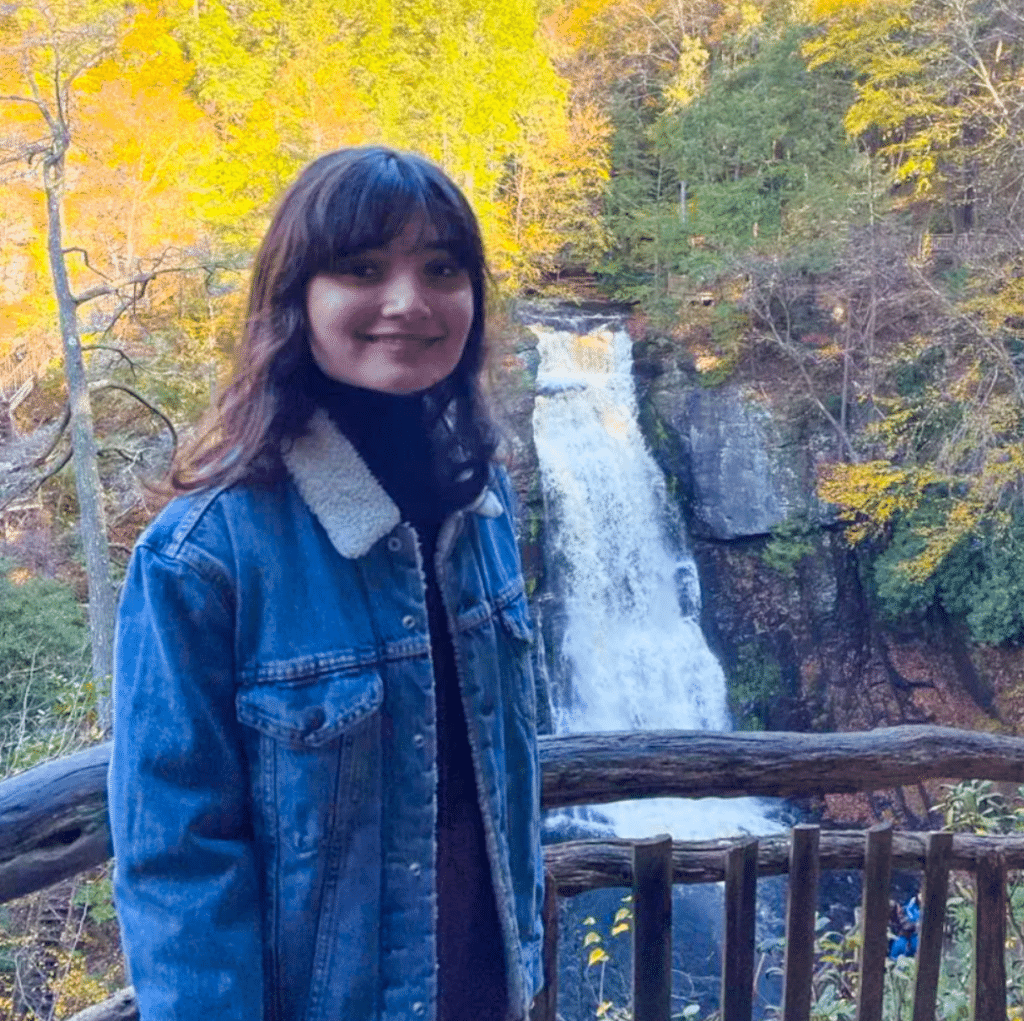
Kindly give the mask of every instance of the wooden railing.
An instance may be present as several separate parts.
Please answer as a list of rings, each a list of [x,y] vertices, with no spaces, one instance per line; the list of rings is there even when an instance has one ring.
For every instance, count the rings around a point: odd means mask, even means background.
[[[668,1021],[671,967],[667,959],[666,904],[672,883],[726,882],[725,946],[723,956],[723,1021],[749,1019],[753,981],[753,927],[757,877],[790,874],[783,1008],[785,1021],[805,1021],[809,1014],[817,882],[820,869],[865,870],[864,941],[858,1017],[864,1020],[880,1017],[890,868],[923,868],[925,876],[914,1021],[933,1017],[948,871],[963,868],[978,877],[975,1000],[976,1019],[1006,1018],[1004,956],[1006,870],[1024,868],[1024,839],[894,832],[884,829],[819,833],[816,827],[796,827],[791,835],[693,842],[605,840],[569,842],[546,847],[545,970],[548,985],[535,1014],[539,1021],[555,1021],[558,898],[601,887],[634,887],[634,1021]],[[652,797],[802,796],[889,789],[928,778],[983,779],[1024,783],[1024,739],[935,727],[904,727],[849,734],[654,732],[541,738],[542,804],[548,808]],[[0,783],[0,903],[30,893],[106,861],[111,856],[105,785],[110,746],[101,745],[33,769]],[[127,1021],[137,1016],[130,991],[126,991],[76,1016],[76,1021]]]

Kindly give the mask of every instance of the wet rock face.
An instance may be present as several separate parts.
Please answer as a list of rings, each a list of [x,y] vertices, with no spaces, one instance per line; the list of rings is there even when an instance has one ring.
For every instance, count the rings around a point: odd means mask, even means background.
[[[686,520],[703,592],[702,629],[727,674],[734,725],[754,729],[838,729],[857,714],[862,688],[880,669],[871,638],[874,628],[855,566],[830,513],[816,496],[817,464],[834,453],[834,438],[808,412],[808,406],[760,381],[731,380],[715,386],[703,385],[697,373],[680,358],[677,348],[646,341],[636,346],[644,372],[637,376],[644,432]]]
[[[503,459],[519,501],[520,542],[525,579],[531,592],[538,587],[543,570],[542,541],[543,503],[539,482],[539,470],[533,438],[532,418],[534,406],[539,355],[537,351],[537,338],[525,328],[510,322],[503,330],[489,380],[489,405],[500,434],[499,457]]]
[[[676,375],[673,381],[666,373],[649,388],[649,400],[666,433],[674,434],[672,444],[680,453],[674,470],[689,499],[690,528],[695,537],[729,540],[768,534],[785,522],[798,518],[821,524],[828,518],[814,491],[815,452],[799,421],[779,413],[757,389],[740,383],[704,388]]]

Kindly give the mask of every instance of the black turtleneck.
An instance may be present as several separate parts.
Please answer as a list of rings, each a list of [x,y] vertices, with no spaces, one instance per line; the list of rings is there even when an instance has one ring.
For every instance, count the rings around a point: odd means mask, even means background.
[[[507,987],[501,936],[463,704],[461,699],[453,645],[435,570],[436,544],[441,523],[464,502],[454,486],[443,483],[447,473],[438,470],[436,448],[428,434],[422,395],[393,396],[337,383],[317,372],[317,399],[349,439],[418,536],[425,580],[435,688],[438,778],[437,889],[438,1021],[506,1021]]]

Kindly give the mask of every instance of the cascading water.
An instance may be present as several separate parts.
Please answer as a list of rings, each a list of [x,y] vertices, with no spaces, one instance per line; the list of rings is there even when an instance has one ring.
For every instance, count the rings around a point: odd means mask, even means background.
[[[538,338],[540,361],[533,425],[547,515],[548,562],[563,610],[555,655],[552,699],[556,733],[664,729],[730,730],[724,676],[699,627],[700,592],[695,566],[672,512],[663,476],[645,446],[637,421],[637,406],[632,377],[631,342],[621,315],[575,314],[561,308],[554,316],[526,309],[520,316]],[[752,799],[659,799],[606,805],[586,816],[596,822],[602,815],[620,836],[641,837],[667,832],[679,839],[775,830]]]

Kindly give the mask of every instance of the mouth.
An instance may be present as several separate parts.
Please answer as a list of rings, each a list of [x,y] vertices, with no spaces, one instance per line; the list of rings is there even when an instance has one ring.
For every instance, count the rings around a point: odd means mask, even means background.
[[[369,343],[375,343],[399,346],[409,344],[416,344],[431,345],[444,338],[433,335],[424,335],[396,333],[394,334],[372,334],[363,335],[362,339]]]

